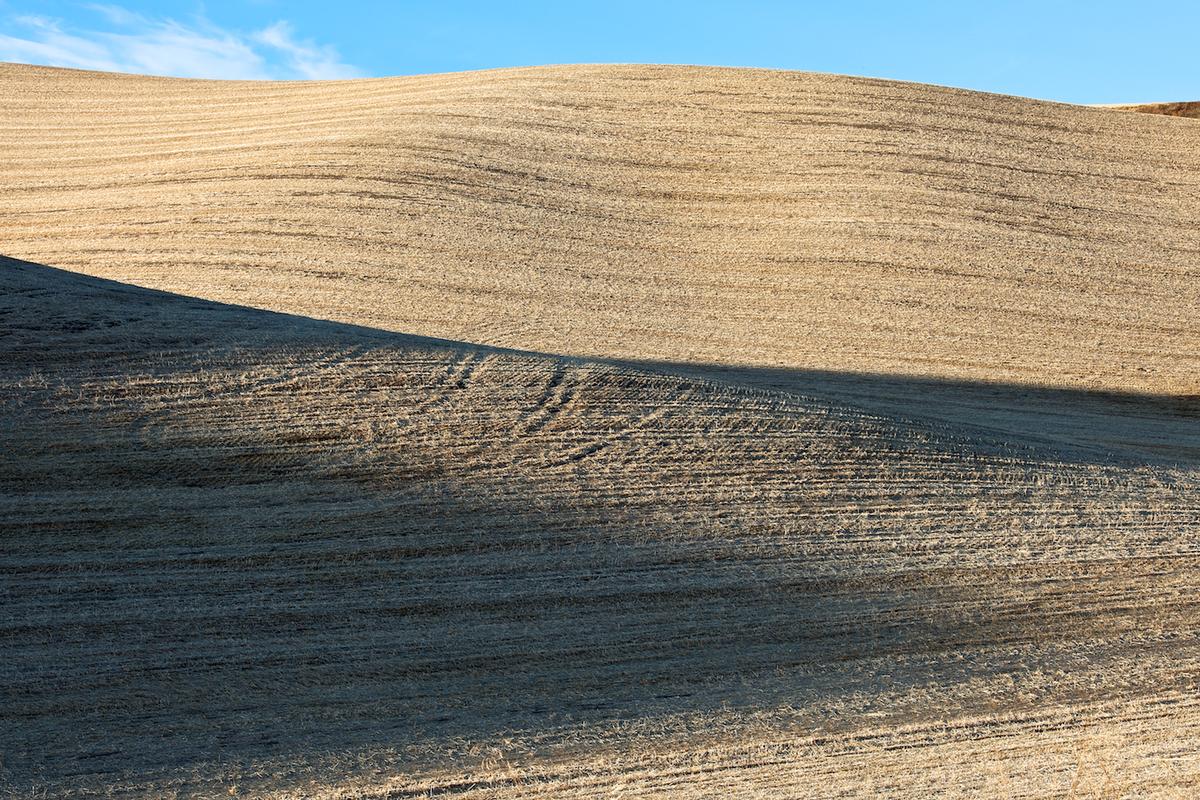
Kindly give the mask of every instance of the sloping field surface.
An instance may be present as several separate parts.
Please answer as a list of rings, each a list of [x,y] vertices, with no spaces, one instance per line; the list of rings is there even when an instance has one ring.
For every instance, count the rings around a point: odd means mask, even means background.
[[[1196,102],[1155,103],[1147,104],[1109,106],[1117,109],[1142,113],[1181,117],[1200,118],[1200,101]]]
[[[12,66],[1,70],[0,238],[9,256],[209,299],[458,340],[563,354],[997,381],[1142,392],[1200,393],[1200,224],[1200,127],[1190,122],[917,85],[799,73],[661,67],[563,67],[346,82],[273,84],[182,81]]]
[[[1200,485],[1191,471],[1067,463],[1023,443],[994,441],[789,396],[548,357],[451,345],[170,296],[10,261],[2,274],[4,433],[12,454],[0,476],[8,601],[3,631],[6,765],[11,774],[63,786],[209,793],[311,787],[336,779],[393,789],[589,796],[621,786],[668,795],[745,784],[744,791],[813,793],[833,780],[856,786],[862,758],[879,765],[883,785],[981,787],[1005,779],[1042,791],[1069,786],[1077,770],[1094,769],[1141,789],[1195,780],[1197,574]],[[917,759],[943,760],[941,775],[892,751],[919,745]]]
[[[467,797],[1190,797],[1200,791],[1200,407],[1199,127],[1189,121],[860,79],[753,71],[634,67],[562,68],[321,84],[203,83],[5,66],[0,72],[0,240],[9,258],[0,258],[0,754],[0,787],[18,796]]]

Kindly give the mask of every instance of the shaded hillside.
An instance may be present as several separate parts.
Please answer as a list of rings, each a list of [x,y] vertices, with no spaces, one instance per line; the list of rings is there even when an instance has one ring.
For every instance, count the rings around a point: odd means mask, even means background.
[[[14,454],[0,470],[5,595],[3,747],[10,786],[139,794],[296,793],[463,791],[469,786],[587,796],[613,781],[673,795],[676,780],[702,793],[713,769],[730,770],[754,792],[807,794],[831,780],[856,781],[862,759],[879,760],[877,778],[916,791],[923,777],[884,768],[897,745],[960,763],[952,785],[1058,787],[1070,781],[1074,753],[1099,725],[1109,736],[1151,713],[1163,724],[1151,754],[1122,750],[1122,776],[1168,782],[1153,755],[1188,745],[1197,720],[1188,689],[1196,672],[1195,542],[1200,521],[1196,475],[1184,470],[1062,462],[1054,452],[787,395],[594,363],[406,337],[167,295],[14,261],[0,263],[0,392],[5,439]],[[965,763],[980,736],[1010,742],[984,766]],[[1061,751],[1028,776],[1025,751],[1038,742]],[[705,767],[679,773],[703,749]],[[762,769],[767,752],[787,768]]]
[[[1169,394],[1199,394],[1200,128],[1154,117],[927,86],[802,73],[675,67],[556,67],[333,83],[238,83],[170,80],[6,65],[0,71],[6,113],[0,123],[0,236],[9,255],[189,295],[430,336],[574,355],[995,381]]]

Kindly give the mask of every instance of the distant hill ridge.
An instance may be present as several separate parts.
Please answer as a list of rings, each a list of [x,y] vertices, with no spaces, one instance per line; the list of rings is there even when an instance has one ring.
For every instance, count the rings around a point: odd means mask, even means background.
[[[1200,118],[1200,100],[1190,102],[1182,102],[1139,104],[1108,106],[1115,109],[1151,114],[1180,117]]]
[[[183,294],[441,338],[569,355],[991,381],[1175,395],[1200,393],[1200,129],[1155,117],[916,84],[806,73],[688,67],[566,66],[322,83],[190,81],[4,65],[0,77],[5,113],[0,123],[0,237],[8,255]]]

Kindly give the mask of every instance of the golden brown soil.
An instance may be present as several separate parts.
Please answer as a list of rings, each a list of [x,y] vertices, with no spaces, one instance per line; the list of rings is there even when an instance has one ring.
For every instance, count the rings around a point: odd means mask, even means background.
[[[1118,105],[1109,107],[1121,110],[1178,117],[1200,118],[1200,102],[1175,102],[1173,103],[1160,103],[1133,105]]]
[[[565,798],[620,797],[1193,797],[1200,786],[1200,288],[1200,128],[1169,119],[908,84],[796,73],[665,67],[568,67],[316,84],[210,83],[0,66],[0,500],[0,795],[71,797]]]
[[[0,233],[7,255],[187,295],[450,339],[572,355],[893,374],[1153,392],[1200,393],[1200,225],[1200,128],[1161,119],[934,87],[803,73],[663,67],[564,67],[331,83],[223,83],[117,76],[12,65],[0,72],[3,98]]]

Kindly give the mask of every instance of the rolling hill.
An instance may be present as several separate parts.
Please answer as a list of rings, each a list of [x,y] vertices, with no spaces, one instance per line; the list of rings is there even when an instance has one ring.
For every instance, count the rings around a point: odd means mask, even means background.
[[[1200,129],[1188,122],[924,86],[799,73],[661,67],[568,67],[345,82],[268,84],[182,81],[12,66],[0,76],[5,101],[2,222],[7,255],[208,299],[483,344],[583,356],[827,370],[1162,393],[1200,393],[1197,253],[1200,249]]]
[[[651,796],[1191,796],[1200,784],[1197,599],[1200,557],[1200,130],[1195,121],[874,80],[799,73],[674,67],[558,67],[391,79],[286,84],[185,81],[7,65],[0,68],[0,242],[0,527],[2,542],[0,785],[18,796],[540,797]]]

